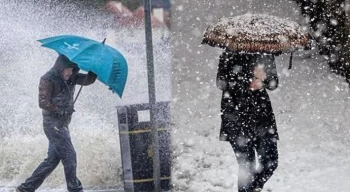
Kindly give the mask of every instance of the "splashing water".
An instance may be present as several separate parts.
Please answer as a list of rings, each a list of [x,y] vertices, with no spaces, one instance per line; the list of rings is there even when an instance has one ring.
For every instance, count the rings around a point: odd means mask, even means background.
[[[42,130],[42,120],[41,111],[38,106],[38,86],[40,77],[51,68],[57,56],[52,50],[42,48],[36,40],[54,35],[71,34],[85,36],[97,40],[102,40],[107,37],[106,43],[116,48],[125,56],[129,66],[129,74],[123,98],[119,99],[116,94],[112,93],[106,86],[99,82],[84,88],[75,106],[76,110],[70,127],[72,140],[76,148],[78,159],[78,176],[86,188],[104,188],[112,186],[122,186],[121,175],[121,164],[116,106],[129,104],[144,103],[148,101],[145,42],[144,29],[120,29],[106,12],[97,9],[89,10],[80,8],[76,5],[59,3],[53,6],[45,1],[28,1],[19,3],[12,0],[1,0],[0,5],[0,74],[0,87],[1,91],[0,100],[0,186],[9,187],[16,186],[27,178],[41,161],[46,157],[48,142]],[[157,101],[170,101],[170,51],[167,30],[153,30],[155,73]],[[62,164],[57,169],[47,178],[41,188],[60,189],[66,189]]]

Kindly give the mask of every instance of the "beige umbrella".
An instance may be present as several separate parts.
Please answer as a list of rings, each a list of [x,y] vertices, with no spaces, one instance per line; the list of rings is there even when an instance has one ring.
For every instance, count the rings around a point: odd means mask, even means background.
[[[308,49],[309,45],[310,35],[302,29],[302,27],[296,22],[274,16],[262,14],[246,14],[244,15],[226,18],[222,18],[215,22],[206,29],[202,43],[203,44],[207,44],[211,46],[224,48],[229,51],[238,52],[260,52],[276,54],[287,52],[292,52],[298,49]]]

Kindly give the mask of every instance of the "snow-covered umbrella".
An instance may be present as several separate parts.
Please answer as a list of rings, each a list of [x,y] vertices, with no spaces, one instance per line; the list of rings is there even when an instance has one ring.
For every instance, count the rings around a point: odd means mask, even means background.
[[[222,18],[207,27],[201,44],[207,44],[214,47],[220,47],[226,49],[227,51],[255,53],[257,52],[264,53],[277,54],[295,51],[299,49],[309,49],[310,36],[308,32],[304,31],[302,27],[297,22],[286,19],[284,19],[274,16],[263,14],[245,14],[239,16]]]

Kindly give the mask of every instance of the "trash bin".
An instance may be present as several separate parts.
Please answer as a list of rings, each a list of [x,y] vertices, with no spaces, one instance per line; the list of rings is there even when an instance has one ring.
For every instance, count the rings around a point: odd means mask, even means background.
[[[153,154],[149,104],[137,104],[117,107],[118,113],[118,118],[122,163],[124,186],[125,191],[129,192],[130,191],[154,191],[153,166]],[[171,188],[171,159],[170,122],[170,102],[157,102],[155,108],[156,126],[158,130],[159,146],[160,173],[161,187],[162,191],[169,191]]]

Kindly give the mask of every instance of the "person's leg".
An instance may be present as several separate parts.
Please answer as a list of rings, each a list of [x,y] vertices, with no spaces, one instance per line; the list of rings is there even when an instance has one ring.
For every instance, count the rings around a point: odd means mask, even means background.
[[[60,159],[56,153],[54,149],[53,145],[50,141],[49,143],[48,156],[36,169],[28,179],[18,187],[19,191],[24,192],[34,192],[37,188],[41,187],[40,186],[48,175],[50,175],[52,171],[56,168],[60,161]]]
[[[67,185],[69,192],[79,192],[83,190],[82,184],[81,183],[79,179],[77,178],[76,173],[77,167],[76,152],[73,145],[69,139],[69,143],[68,140],[66,144],[67,147],[66,148],[65,157],[62,158],[62,162],[64,167],[64,169]]]
[[[75,150],[71,141],[70,133],[68,128],[68,124],[61,125],[58,129],[57,133],[59,136],[55,142],[58,144],[54,147],[62,160],[62,163],[64,167],[65,176],[67,184],[67,188],[69,192],[79,192],[83,191],[83,188],[81,183],[77,177],[76,175],[77,163],[76,158],[76,154]]]
[[[255,188],[260,188],[262,189],[264,185],[272,175],[273,173],[276,169],[278,165],[278,157],[277,140],[274,138],[264,138],[262,139],[258,139],[256,143],[256,149],[258,156],[259,164],[259,168],[257,171],[255,180],[254,184]]]
[[[252,143],[253,142],[248,142],[244,139],[239,138],[231,142],[230,140],[230,142],[235,154],[239,168],[238,175],[238,192],[252,192],[253,190],[253,183],[255,175],[255,166],[256,168],[255,155],[254,147]]]

